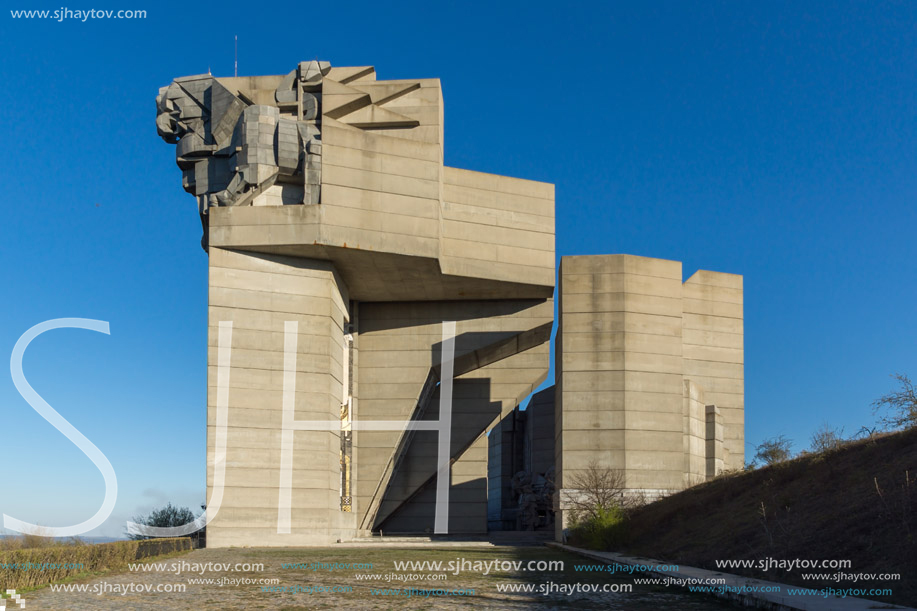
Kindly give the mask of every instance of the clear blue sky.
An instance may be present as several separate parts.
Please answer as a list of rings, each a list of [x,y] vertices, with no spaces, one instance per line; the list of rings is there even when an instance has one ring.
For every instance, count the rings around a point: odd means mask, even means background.
[[[0,78],[5,96],[0,177],[5,218],[0,231],[3,307],[0,348],[5,363],[18,337],[34,324],[59,316],[109,320],[111,336],[79,330],[53,331],[35,340],[26,355],[24,372],[36,390],[108,455],[119,477],[120,495],[113,517],[99,534],[118,535],[126,518],[170,501],[196,508],[204,499],[206,356],[206,263],[194,199],[182,191],[173,149],[156,136],[154,95],[174,77],[196,73],[233,74],[233,34],[239,34],[239,74],[286,74],[299,60],[321,58],[335,65],[375,65],[380,78],[441,77],[446,105],[446,161],[448,165],[556,183],[557,254],[629,253],[684,261],[685,277],[700,267],[745,275],[747,453],[764,438],[783,433],[804,448],[812,431],[825,420],[851,433],[874,421],[868,404],[892,388],[892,372],[917,373],[917,260],[914,240],[917,227],[917,4],[906,2],[624,2],[565,5],[554,2],[291,3],[273,16],[271,4],[134,2],[129,4],[87,3],[85,8],[146,9],[144,20],[41,21],[0,16]],[[90,517],[102,502],[102,477],[87,457],[29,408],[5,372],[0,378],[1,511],[20,519],[64,526]]]

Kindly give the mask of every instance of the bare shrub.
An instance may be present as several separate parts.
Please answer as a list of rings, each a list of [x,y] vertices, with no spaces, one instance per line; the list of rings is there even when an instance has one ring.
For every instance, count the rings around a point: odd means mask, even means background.
[[[584,470],[576,471],[565,483],[565,488],[576,490],[577,494],[571,494],[567,500],[574,519],[579,520],[597,519],[601,513],[610,511],[614,508],[620,508],[625,509],[646,502],[640,494],[627,495],[626,490],[624,473],[619,470],[601,466],[598,461],[592,460]]]
[[[843,428],[838,429],[832,427],[827,423],[823,423],[812,435],[810,439],[810,450],[815,453],[822,453],[832,451],[837,449],[844,443],[843,432]]]
[[[625,477],[622,471],[602,466],[596,461],[591,461],[585,469],[575,472],[565,483],[565,488],[573,489],[566,499],[572,520],[571,542],[593,549],[607,550],[621,546],[627,540],[627,524],[633,510],[646,504],[646,498],[642,491],[628,491],[625,485]]]
[[[878,421],[887,428],[896,429],[917,426],[917,389],[908,376],[904,374],[897,373],[892,376],[899,382],[901,388],[877,399],[872,405],[874,413],[887,412]]]
[[[791,450],[792,441],[781,435],[780,436],[767,439],[756,447],[755,461],[759,460],[766,465],[775,465],[787,461],[792,457]]]

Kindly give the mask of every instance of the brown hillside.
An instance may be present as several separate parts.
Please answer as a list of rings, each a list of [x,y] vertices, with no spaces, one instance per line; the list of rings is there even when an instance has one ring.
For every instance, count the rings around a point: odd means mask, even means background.
[[[808,587],[859,588],[892,588],[893,596],[869,598],[917,606],[917,429],[850,443],[828,454],[810,454],[783,464],[721,477],[646,506],[636,512],[630,522],[626,552],[716,570],[714,560],[737,559],[849,559],[853,564],[844,573],[900,573],[901,581],[875,580],[857,582],[804,580],[800,575],[809,569],[754,571],[731,569],[724,572],[737,573]],[[836,573],[837,569],[819,569],[812,572]]]

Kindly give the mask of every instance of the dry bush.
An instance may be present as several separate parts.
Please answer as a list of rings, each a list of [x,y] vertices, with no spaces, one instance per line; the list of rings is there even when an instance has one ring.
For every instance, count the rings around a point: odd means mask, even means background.
[[[775,437],[771,438],[765,440],[755,448],[756,450],[755,461],[759,461],[768,466],[782,463],[792,459],[792,451],[791,453],[792,442],[783,435]]]
[[[575,472],[570,478],[565,480],[565,487],[573,489],[565,498],[570,511],[571,523],[570,542],[574,545],[601,550],[618,548],[627,541],[627,523],[630,512],[646,504],[646,498],[641,491],[628,491],[623,471],[602,466],[596,461],[591,461],[585,469]]]
[[[823,453],[833,451],[839,449],[845,442],[843,435],[843,427],[839,429],[832,427],[827,423],[823,423],[813,434],[810,439],[810,448],[813,453]]]
[[[56,544],[54,537],[50,533],[50,529],[39,526],[32,531],[23,534],[19,537],[22,549],[33,549],[52,546]]]
[[[49,529],[40,526],[35,529],[27,533],[16,536],[7,536],[0,539],[0,552],[24,549],[35,549],[55,546],[78,545],[84,545],[87,543],[77,536],[60,539],[51,536]]]
[[[22,547],[21,543],[21,539],[19,537],[5,536],[0,541],[0,552],[16,550]]]

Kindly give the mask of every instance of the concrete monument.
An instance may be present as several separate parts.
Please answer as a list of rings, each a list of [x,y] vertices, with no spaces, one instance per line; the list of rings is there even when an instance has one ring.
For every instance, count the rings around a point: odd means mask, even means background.
[[[555,294],[554,187],[549,184],[448,167],[443,164],[443,98],[438,79],[378,80],[373,67],[337,67],[311,60],[283,75],[251,77],[190,76],[176,79],[157,96],[157,129],[166,141],[174,144],[185,190],[196,197],[209,263],[208,425],[207,430],[208,546],[319,545],[372,533],[486,533],[491,528],[562,528],[569,475],[594,458],[625,472],[629,488],[663,495],[743,462],[742,277],[701,271],[683,283],[679,263],[625,256],[565,257],[561,266],[555,388],[536,394],[525,418],[518,408],[547,377]],[[448,497],[444,514],[437,502],[443,463]],[[448,447],[445,463],[437,454]]]
[[[486,532],[487,428],[515,407],[547,377],[554,288],[554,186],[443,166],[443,103],[439,80],[377,80],[373,67],[331,67],[321,62],[304,62],[286,76],[219,78],[207,75],[175,79],[157,98],[159,133],[175,146],[184,188],[197,198],[209,256],[208,511],[213,511],[220,385],[226,389],[225,481],[220,508],[208,527],[208,546],[322,544],[374,530],[433,532],[437,437],[430,431],[362,430],[347,423],[435,419],[438,414],[443,321],[455,321],[454,380],[452,391],[450,533]],[[231,322],[231,364],[219,380],[220,329]],[[339,422],[328,430],[302,430],[298,421]],[[295,345],[295,371],[290,374],[290,345]]]

